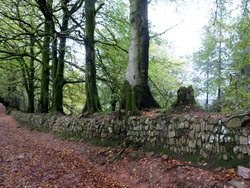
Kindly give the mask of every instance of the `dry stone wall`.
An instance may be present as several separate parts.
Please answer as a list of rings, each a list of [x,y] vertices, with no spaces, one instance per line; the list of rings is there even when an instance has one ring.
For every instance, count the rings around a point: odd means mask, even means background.
[[[45,127],[57,132],[69,132],[83,135],[85,137],[90,138],[96,138],[104,140],[113,139],[125,139],[134,143],[145,145],[155,148],[169,150],[179,154],[195,154],[207,159],[214,157],[226,160],[234,158],[239,159],[250,157],[250,130],[248,127],[242,128],[241,123],[246,119],[250,119],[247,115],[244,119],[234,118],[226,123],[227,118],[207,115],[201,115],[197,116],[187,114],[173,115],[162,114],[155,117],[130,117],[119,119],[114,116],[108,115],[99,116],[94,118],[82,118],[70,116],[51,116],[44,114],[27,114],[17,111],[13,111],[12,114],[17,120],[31,124],[36,126]]]

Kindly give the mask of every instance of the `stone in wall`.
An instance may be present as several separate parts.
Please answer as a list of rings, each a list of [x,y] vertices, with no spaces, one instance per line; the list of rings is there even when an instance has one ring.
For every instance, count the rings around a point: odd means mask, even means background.
[[[181,129],[185,128],[185,126],[184,122],[180,122],[177,126],[177,129]]]
[[[241,127],[241,122],[239,118],[234,118],[230,120],[226,123],[226,127],[230,128],[234,128]]]
[[[160,145],[165,148],[170,149],[179,153],[194,153],[198,151],[204,158],[208,158],[211,155],[217,155],[225,159],[233,153],[239,157],[250,156],[250,137],[248,132],[244,133],[244,131],[233,128],[224,127],[222,122],[220,126],[219,119],[213,119],[208,116],[200,117],[190,117],[190,114],[180,115],[165,116],[150,118],[152,117],[131,117],[118,120],[108,116],[98,117],[100,119],[90,119],[84,118],[80,119],[76,117],[62,116],[58,117],[39,114],[26,114],[19,112],[13,112],[15,117],[20,120],[35,124],[37,126],[47,126],[53,130],[58,132],[62,132],[64,131],[81,134],[89,138],[99,138],[103,140],[112,138],[113,139],[123,139],[127,138],[129,141],[146,144],[148,143],[151,147]],[[224,144],[231,144],[230,149],[226,149]]]
[[[244,146],[242,149],[242,153],[244,154],[248,154],[247,146]]]
[[[240,136],[239,139],[240,144],[243,145],[248,145],[248,137],[242,136]]]
[[[191,140],[188,142],[188,146],[193,149],[197,148],[196,147],[196,140]]]
[[[168,135],[170,139],[171,138],[172,138],[176,136],[176,132],[174,131],[169,131]]]

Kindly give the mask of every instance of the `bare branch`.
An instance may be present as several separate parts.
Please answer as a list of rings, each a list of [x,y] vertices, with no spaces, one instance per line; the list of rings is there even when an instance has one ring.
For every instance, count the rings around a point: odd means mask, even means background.
[[[96,15],[99,11],[105,4],[103,1],[102,4],[101,2],[95,11],[95,13]]]
[[[83,83],[86,81],[84,80],[80,80],[82,79],[78,80],[65,80],[64,85],[68,84],[72,84]]]
[[[96,40],[95,42],[98,43],[103,44],[108,46],[112,46],[119,49],[128,54],[128,50],[127,50],[116,44],[105,42]]]
[[[171,27],[160,33],[156,33],[155,35],[151,36],[150,35],[150,39],[155,38],[164,34],[170,30],[174,28],[183,22],[185,20],[181,20],[180,22],[176,24]]]

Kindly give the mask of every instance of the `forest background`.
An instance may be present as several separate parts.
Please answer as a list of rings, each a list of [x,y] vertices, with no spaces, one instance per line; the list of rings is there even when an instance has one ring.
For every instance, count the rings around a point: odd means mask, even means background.
[[[30,112],[44,112],[57,111],[69,114],[78,114],[84,111],[92,112],[97,111],[114,111],[119,109],[122,98],[125,75],[129,60],[129,48],[131,43],[130,30],[132,23],[130,19],[131,6],[127,0],[112,0],[98,1],[78,0],[17,0],[1,0],[0,17],[0,100],[11,107]],[[154,29],[155,22],[149,20],[149,35],[150,39],[149,56],[148,82],[150,90],[155,99],[162,108],[170,108],[176,98],[176,91],[180,86],[192,84],[200,105],[207,111],[226,112],[249,108],[250,102],[250,35],[249,0],[216,0],[211,3],[208,22],[204,25],[200,47],[191,55],[181,57],[173,52],[170,40],[166,35],[170,31],[183,24],[182,20],[171,20],[165,19],[163,14],[159,21],[172,24],[160,31]],[[177,14],[191,2],[185,1],[163,2],[159,0],[150,2],[148,6],[149,11],[158,5],[177,8]],[[88,98],[92,98],[96,103],[96,108],[90,108],[87,102],[92,103]],[[94,67],[86,62],[94,62]],[[187,32],[186,38],[190,37]],[[183,35],[187,31],[183,30]]]

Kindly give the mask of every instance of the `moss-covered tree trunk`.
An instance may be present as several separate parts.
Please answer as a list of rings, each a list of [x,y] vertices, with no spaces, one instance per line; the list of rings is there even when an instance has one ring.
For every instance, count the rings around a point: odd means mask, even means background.
[[[85,53],[86,51],[85,60],[86,67],[85,74],[85,84],[86,100],[85,105],[83,109],[83,113],[87,113],[91,114],[95,112],[101,111],[101,107],[98,95],[96,81],[96,72],[95,57],[94,40],[95,20],[95,0],[85,0],[85,16],[86,20],[85,27]]]
[[[60,2],[62,7],[63,12],[63,16],[61,28],[61,33],[59,37],[60,42],[59,45],[59,52],[58,61],[55,61],[55,64],[53,64],[53,84],[53,93],[52,110],[53,112],[57,111],[58,112],[62,112],[63,114],[63,88],[65,83],[64,74],[64,69],[65,63],[64,65],[66,48],[66,43],[68,35],[68,25],[70,17],[70,13],[67,7],[67,5],[68,1],[64,0]]]
[[[42,63],[41,82],[41,91],[39,104],[40,108],[40,112],[45,113],[47,113],[49,109],[49,85],[50,79],[49,81],[50,73],[50,50],[51,34],[53,30],[53,12],[52,8],[53,0],[46,0],[48,1],[40,0],[36,0],[39,9],[42,13],[44,17],[44,36],[43,40],[42,57]]]
[[[196,103],[194,96],[194,91],[192,86],[187,86],[189,87],[180,87],[177,92],[177,100],[175,104],[174,105],[175,109],[176,108],[180,107],[179,108],[189,107],[193,107],[197,104]]]
[[[50,21],[46,20],[45,22],[44,29],[45,37],[44,35],[42,54],[42,63],[41,82],[41,86],[40,103],[40,112],[43,113],[48,113],[49,101],[49,82],[50,70],[49,66],[50,58]]]
[[[34,113],[34,105],[35,89],[34,83],[35,71],[34,63],[34,59],[35,58],[30,58],[30,64],[28,74],[28,91],[27,89],[28,97],[28,113]],[[30,36],[30,53],[32,57],[36,56],[35,55],[34,52],[35,38],[32,36]]]
[[[148,77],[149,55],[149,42],[148,19],[148,0],[130,0],[130,13],[131,37],[130,41],[131,41],[129,52],[129,61],[126,72],[126,79],[123,88],[122,93],[121,104],[120,108],[128,111],[132,111],[132,113],[137,113],[139,109],[146,108],[159,107],[159,104],[155,100],[152,95],[150,89],[148,85]]]

